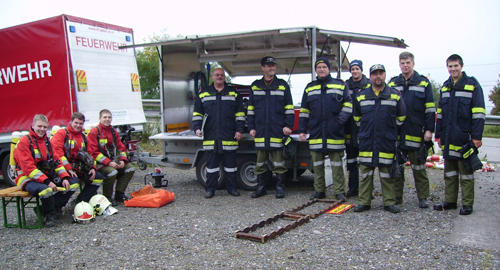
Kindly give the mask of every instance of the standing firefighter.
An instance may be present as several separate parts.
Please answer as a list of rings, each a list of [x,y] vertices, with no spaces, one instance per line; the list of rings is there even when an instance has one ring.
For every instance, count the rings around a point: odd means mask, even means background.
[[[96,127],[92,128],[87,137],[89,146],[88,150],[97,163],[97,170],[104,176],[103,185],[103,195],[107,197],[112,204],[112,206],[116,206],[118,202],[130,199],[125,193],[128,184],[135,172],[135,167],[127,161],[126,148],[121,141],[118,131],[114,129],[111,124],[112,120],[112,114],[108,109],[104,109],[99,112],[99,118],[100,124]],[[114,200],[112,197],[115,182],[116,180],[115,195]]]
[[[358,196],[359,188],[359,167],[358,163],[359,149],[358,138],[359,128],[356,124],[352,116],[345,123],[344,129],[345,129],[347,165],[347,170],[349,173],[348,188],[347,197]],[[350,62],[350,71],[352,76],[346,81],[348,85],[351,98],[354,104],[356,100],[357,91],[367,88],[371,86],[371,82],[363,73],[362,60],[354,60]]]
[[[18,175],[16,179],[16,183],[21,189],[29,192],[32,196],[41,198],[41,215],[44,221],[46,227],[54,227],[55,217],[62,217],[62,207],[64,207],[73,194],[79,187],[78,180],[71,179],[61,163],[61,159],[54,151],[51,143],[47,136],[48,120],[46,116],[39,114],[34,117],[32,128],[30,128],[29,135],[21,137],[14,152],[14,158],[17,165],[16,171]]]
[[[245,125],[245,114],[241,96],[235,87],[229,86],[225,83],[225,73],[223,69],[218,68],[213,71],[212,77],[214,82],[207,88],[200,91],[199,96],[196,100],[193,115],[193,127],[198,137],[204,137],[203,146],[206,153],[207,167],[207,172],[206,191],[205,198],[212,198],[217,187],[220,170],[219,164],[222,159],[226,178],[226,188],[229,194],[233,196],[239,196],[236,183],[237,163],[236,149],[238,148],[238,141],[242,138]]]
[[[373,85],[368,88],[360,91],[357,96],[357,100],[354,110],[354,118],[356,122],[360,127],[358,136],[359,140],[359,159],[361,164],[360,169],[361,177],[358,204],[354,209],[355,212],[362,212],[371,209],[371,205],[373,185],[373,179],[375,168],[379,167],[380,178],[384,203],[384,210],[394,213],[399,213],[399,208],[395,206],[394,185],[394,180],[390,175],[390,168],[395,159],[396,144],[398,137],[400,127],[405,119],[406,111],[404,102],[399,92],[385,84],[386,75],[384,65],[377,64],[370,67],[370,79]]]
[[[71,117],[70,123],[66,128],[58,130],[51,139],[51,142],[54,148],[55,153],[61,156],[62,163],[72,178],[79,180],[85,186],[76,199],[72,200],[69,205],[73,207],[81,201],[89,202],[92,196],[96,194],[100,184],[103,180],[102,174],[98,172],[94,162],[94,160],[87,150],[88,145],[86,137],[83,131],[83,126],[85,122],[85,117],[81,112],[76,112]]]
[[[435,210],[457,209],[459,186],[462,190],[462,207],[459,213],[464,216],[473,213],[474,193],[474,173],[475,165],[481,162],[477,159],[477,148],[481,147],[486,112],[483,91],[477,80],[473,77],[469,77],[462,71],[463,61],[459,55],[453,54],[447,60],[447,66],[450,77],[443,85],[440,92],[440,99],[437,114],[436,136],[439,145],[443,151],[445,162],[444,178],[445,182],[445,197],[443,203],[434,205]]]
[[[417,158],[421,148],[425,146],[425,142],[430,142],[432,146],[432,136],[435,126],[435,105],[433,97],[432,85],[426,77],[421,75],[414,70],[415,63],[413,54],[408,52],[404,52],[399,55],[399,65],[402,73],[398,76],[391,79],[388,86],[400,91],[406,105],[407,113],[407,117],[401,128],[399,148],[407,155],[411,163],[418,200],[418,204],[420,208],[428,208],[427,198],[429,197],[429,181],[426,170],[425,163],[425,157],[423,162]],[[405,182],[404,173],[395,182],[395,195],[396,205],[403,203],[404,186]],[[427,157],[427,152],[424,156]]]
[[[301,105],[298,131],[301,141],[305,142],[307,130],[309,129],[309,148],[311,152],[314,170],[314,186],[315,194],[311,196],[311,199],[321,199],[326,197],[325,170],[325,166],[331,166],[333,175],[333,186],[335,195],[338,200],[345,201],[345,180],[344,176],[342,158],[344,154],[345,144],[344,125],[352,113],[352,105],[351,98],[347,84],[341,80],[330,77],[330,64],[328,59],[324,57],[319,57],[315,64],[315,68],[317,75],[317,80],[310,82],[306,87],[303,94]],[[325,160],[330,161],[331,159],[331,164],[324,164]]]
[[[269,156],[273,162],[274,170],[277,178],[276,193],[276,198],[285,198],[284,190],[285,182],[284,174],[287,170],[283,154],[283,135],[287,136],[291,134],[294,121],[294,111],[291,93],[289,86],[284,80],[280,79],[275,76],[276,68],[275,58],[268,56],[261,59],[261,67],[264,74],[263,79],[253,81],[249,98],[248,115],[248,127],[250,134],[254,138],[257,155],[257,163],[255,171],[257,175],[258,185],[256,192],[252,193],[252,198],[257,198],[266,194],[266,186],[268,182],[268,169],[267,164]]]

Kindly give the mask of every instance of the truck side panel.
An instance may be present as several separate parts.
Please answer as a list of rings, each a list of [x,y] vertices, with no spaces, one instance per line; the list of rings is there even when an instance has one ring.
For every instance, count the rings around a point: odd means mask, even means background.
[[[73,109],[73,103],[71,99],[70,81],[68,65],[68,58],[63,21],[60,16],[4,29],[0,29],[0,43],[2,48],[0,52],[0,98],[2,102],[0,109],[0,133],[17,131],[29,129],[35,114],[44,114],[50,119],[50,125],[57,125],[66,124]]]
[[[98,123],[98,112],[106,107],[113,112],[113,125],[136,124],[146,122],[142,104],[137,66],[134,49],[120,49],[118,46],[133,45],[133,31],[122,31],[95,25],[83,24],[79,22],[67,21],[67,29],[71,60],[75,82],[78,110],[84,113],[90,123]]]

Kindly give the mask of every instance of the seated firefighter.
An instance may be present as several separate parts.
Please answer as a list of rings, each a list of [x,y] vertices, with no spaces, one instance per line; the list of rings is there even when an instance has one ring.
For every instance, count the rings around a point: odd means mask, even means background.
[[[55,153],[60,156],[63,165],[73,179],[79,180],[84,186],[79,195],[73,200],[69,204],[72,208],[81,201],[87,202],[96,194],[99,187],[99,184],[103,182],[103,177],[101,173],[97,172],[93,157],[88,153],[87,149],[88,145],[86,137],[83,131],[83,126],[85,122],[85,116],[79,112],[75,112],[71,117],[71,121],[67,127],[63,129],[59,129],[53,136],[51,140]]]
[[[97,169],[104,176],[103,185],[103,195],[107,197],[112,204],[112,206],[116,206],[118,202],[131,199],[125,195],[125,191],[135,171],[135,167],[128,162],[126,148],[121,141],[118,131],[114,129],[111,124],[112,120],[112,113],[106,109],[102,109],[99,114],[99,118],[100,124],[96,127],[92,128],[87,137],[89,146],[88,150],[97,163]],[[116,180],[115,195],[114,200],[112,197],[114,184]]]
[[[21,137],[14,152],[14,158],[17,165],[16,171],[18,175],[15,181],[18,186],[23,190],[29,192],[32,196],[41,198],[41,215],[44,221],[46,227],[54,227],[55,217],[62,217],[62,207],[64,207],[75,191],[80,187],[77,179],[71,179],[62,164],[60,158],[55,152],[50,141],[47,137],[47,131],[49,124],[47,117],[38,113],[34,118],[33,123],[28,135]]]

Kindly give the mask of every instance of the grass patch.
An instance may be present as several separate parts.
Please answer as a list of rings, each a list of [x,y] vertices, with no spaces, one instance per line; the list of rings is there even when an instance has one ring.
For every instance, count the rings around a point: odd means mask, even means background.
[[[483,133],[483,137],[498,138],[500,138],[500,126],[496,125],[485,125]]]

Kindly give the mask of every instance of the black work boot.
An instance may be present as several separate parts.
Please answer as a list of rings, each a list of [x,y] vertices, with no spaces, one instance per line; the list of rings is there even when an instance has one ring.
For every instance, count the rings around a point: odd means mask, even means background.
[[[130,197],[126,196],[124,192],[115,191],[115,196],[114,198],[116,202],[124,202],[126,200],[130,200]]]
[[[55,224],[55,214],[56,216],[55,210],[53,210],[46,213],[45,222],[45,227],[53,227]]]
[[[267,174],[268,176],[267,172],[262,174],[257,175],[257,178],[258,186],[255,192],[251,194],[251,197],[254,198],[258,198],[262,196],[267,194],[266,187],[268,181]]]
[[[443,210],[457,209],[457,203],[446,202],[442,202],[444,203],[434,205],[434,210],[442,211]]]
[[[118,205],[116,201],[111,197],[106,197],[111,204],[113,206],[117,206]]]
[[[285,175],[283,174],[277,174],[277,181],[278,179],[276,186],[276,198],[284,198],[285,196],[284,188],[285,186]]]

